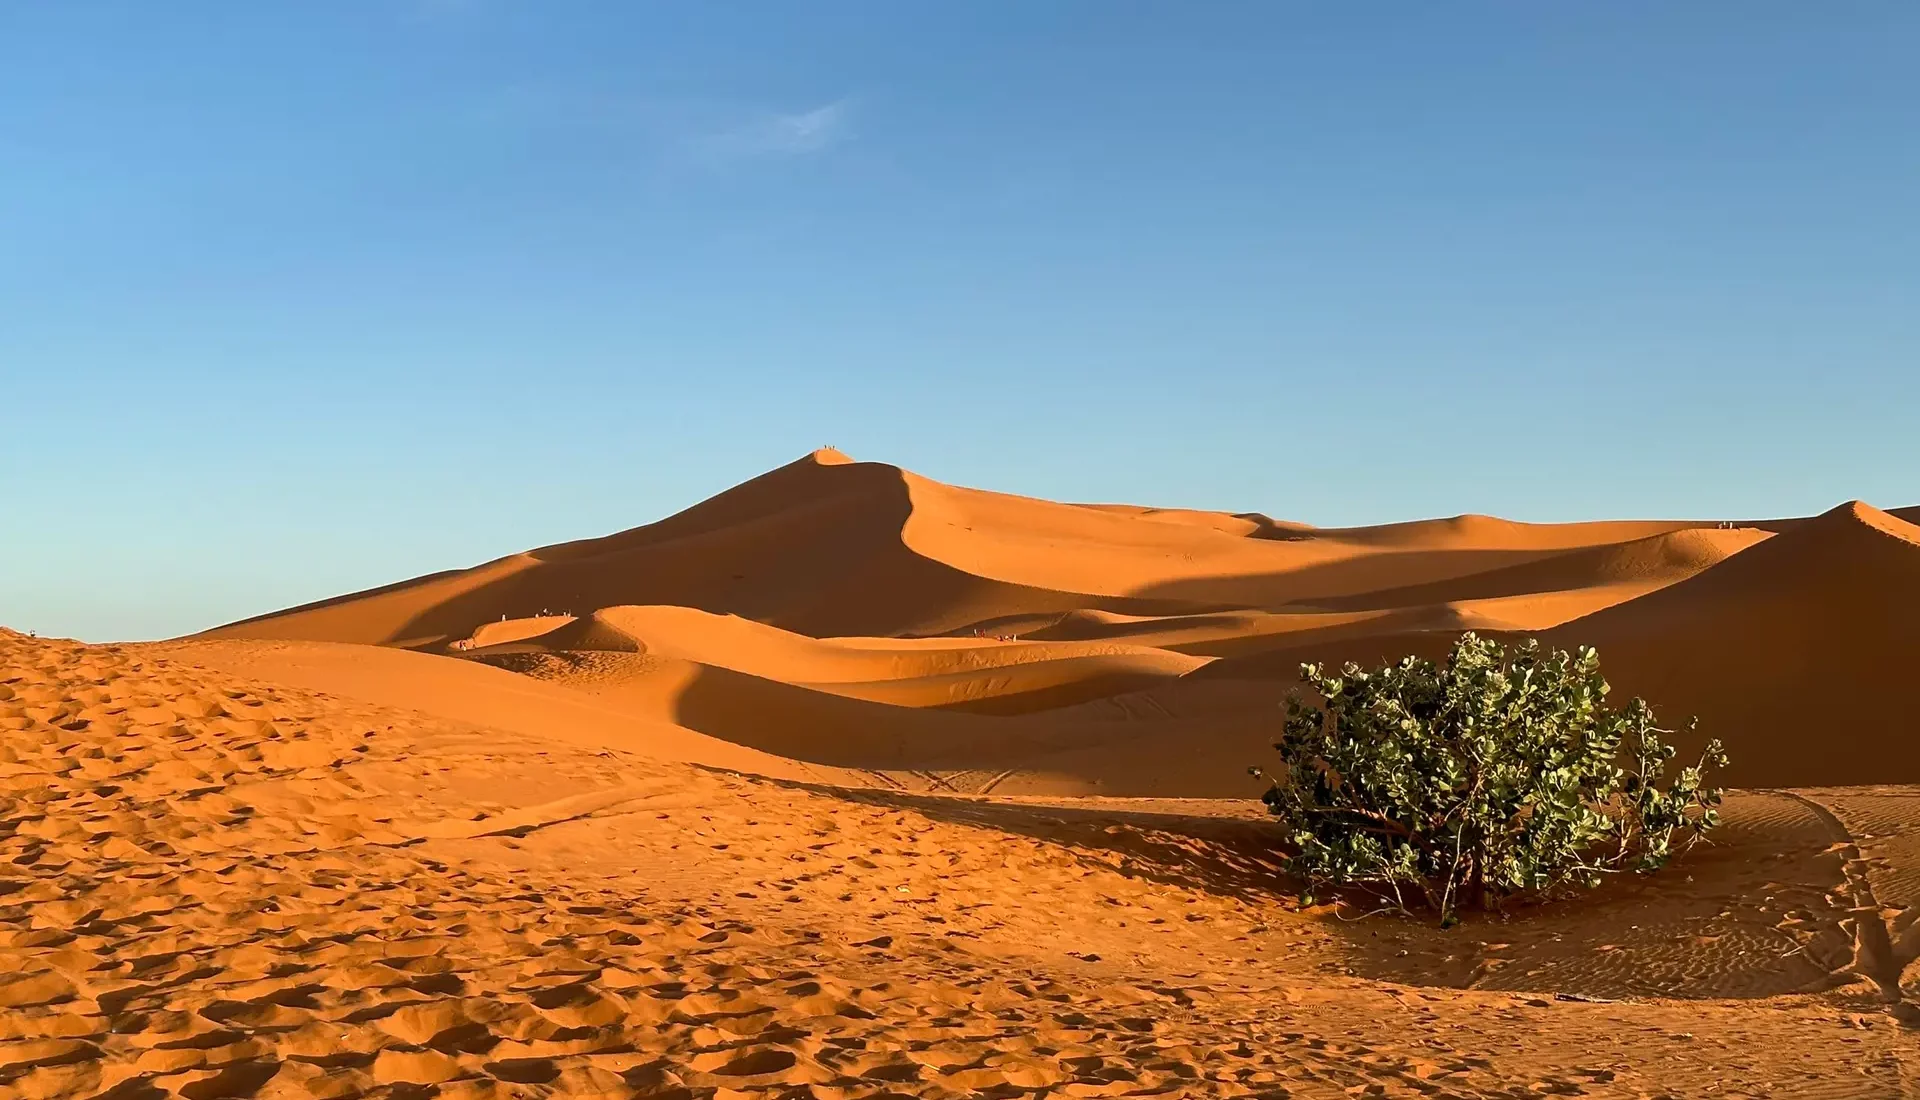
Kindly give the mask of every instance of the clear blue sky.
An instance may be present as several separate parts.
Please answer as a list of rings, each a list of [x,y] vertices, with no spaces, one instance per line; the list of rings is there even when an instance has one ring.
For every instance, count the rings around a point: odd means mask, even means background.
[[[422,0],[225,3],[0,3],[0,624],[95,639],[163,636],[350,589],[647,522],[825,443],[948,481],[1044,496],[1248,510],[1329,525],[1480,511],[1526,519],[1799,514],[1857,496],[1888,506],[1920,502],[1920,11],[1914,3],[1357,4],[1072,2],[663,4]]]

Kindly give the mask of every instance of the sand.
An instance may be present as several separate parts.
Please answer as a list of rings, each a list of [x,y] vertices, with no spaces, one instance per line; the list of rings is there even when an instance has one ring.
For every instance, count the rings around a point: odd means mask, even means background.
[[[1562,625],[1547,637],[1598,646],[1612,683],[1653,700],[1670,722],[1700,715],[1703,735],[1722,736],[1737,753],[1727,778],[1745,786],[1795,786],[1899,782],[1920,780],[1920,743],[1910,702],[1920,644],[1920,528],[1859,502],[1851,501],[1677,584]]]
[[[1701,733],[1679,738],[1690,752],[1711,735],[1731,749],[1730,781],[1751,787],[1920,781],[1920,749],[1904,732],[1900,686],[1920,649],[1920,553],[1905,519],[1858,504],[1812,519],[1524,523],[1478,515],[1326,530],[1251,513],[1065,504],[939,484],[899,468],[822,450],[657,523],[217,628],[204,638],[370,644],[493,664],[589,695],[599,707],[816,768],[857,770],[909,789],[1147,797],[1246,797],[1245,768],[1267,753],[1276,711],[1304,660],[1374,662],[1411,653],[1439,655],[1461,631],[1597,646],[1619,692],[1645,695],[1676,730],[1697,716]],[[1827,752],[1805,751],[1813,723]],[[1816,714],[1791,703],[1825,698]]]
[[[0,633],[0,1097],[448,1096],[768,1097],[1263,1096],[1905,1096],[1920,1083],[1920,1050],[1882,1003],[1920,930],[1920,750],[1913,749],[1910,673],[1920,653],[1920,527],[1857,502],[1808,518],[1527,525],[1481,516],[1324,530],[1259,514],[1053,503],[944,485],[823,451],[653,525],[326,601],[165,643],[93,646]],[[1726,741],[1735,760],[1725,831],[1660,875],[1453,928],[1307,901],[1282,873],[1246,765],[1262,761],[1299,662],[1441,652],[1462,629],[1599,646],[1611,679]]]

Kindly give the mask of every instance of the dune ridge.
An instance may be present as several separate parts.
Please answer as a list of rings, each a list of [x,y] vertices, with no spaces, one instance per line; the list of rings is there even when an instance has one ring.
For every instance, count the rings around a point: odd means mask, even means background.
[[[1615,586],[1632,586],[1634,595],[1694,575],[1771,536],[1769,532],[1751,528],[1725,530],[1688,528],[1611,543],[1578,548],[1547,558],[1439,582],[1403,588],[1385,589],[1324,601],[1328,608],[1387,608],[1503,598],[1544,593],[1600,590],[1603,595]]]
[[[1703,734],[1723,737],[1738,753],[1727,776],[1742,785],[1789,786],[1920,780],[1920,747],[1898,685],[1909,680],[1920,652],[1920,527],[1857,501],[1838,506],[1684,581],[1563,625],[1548,637],[1597,646],[1610,678],[1620,689],[1653,699],[1671,722],[1699,715]]]
[[[760,476],[667,519],[609,536],[544,547],[466,570],[437,574],[214,628],[205,637],[290,639],[404,646],[439,651],[452,641],[471,637],[484,623],[553,614],[582,615],[609,606],[671,604],[742,616],[813,636],[941,633],[999,614],[1031,610],[1068,610],[1088,604],[1151,615],[1195,609],[1186,602],[1056,591],[975,575],[914,551],[902,538],[915,506],[905,472],[883,464],[854,462],[835,452],[822,451]]]
[[[1912,524],[1857,502],[1811,518],[1748,522],[1643,520],[1538,525],[1473,514],[1371,527],[1325,528],[1241,513],[1111,504],[1067,504],[943,484],[896,467],[823,449],[654,523],[216,628],[205,640],[269,639],[418,649],[445,659],[491,664],[653,729],[669,759],[695,759],[732,745],[765,774],[798,767],[868,781],[1041,793],[1229,797],[1244,794],[1243,767],[1258,759],[1301,663],[1439,656],[1461,631],[1598,646],[1613,682],[1730,744],[1737,781],[1767,785],[1920,779],[1920,756],[1884,725],[1895,683],[1920,652],[1913,630]],[[1797,699],[1844,688],[1827,710],[1837,728],[1818,767],[1802,771]]]

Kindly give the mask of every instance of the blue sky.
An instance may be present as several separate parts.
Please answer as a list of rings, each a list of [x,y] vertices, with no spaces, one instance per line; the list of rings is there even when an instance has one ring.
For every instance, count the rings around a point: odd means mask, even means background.
[[[170,635],[313,598],[653,520],[824,443],[959,483],[1050,497],[1249,510],[1329,525],[1483,511],[1524,519],[1801,514],[1856,496],[1890,507],[1920,500],[1920,4],[1353,4],[1073,2],[664,4],[345,0],[302,4],[0,4],[0,472],[0,624],[97,640]]]

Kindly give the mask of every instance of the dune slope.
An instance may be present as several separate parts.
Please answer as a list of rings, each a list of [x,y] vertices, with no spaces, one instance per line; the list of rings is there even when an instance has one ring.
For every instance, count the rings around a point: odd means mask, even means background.
[[[202,641],[348,644],[303,652],[305,683],[337,679],[343,690],[475,718],[479,704],[517,707],[502,685],[545,679],[596,732],[613,716],[633,721],[625,742],[662,757],[777,774],[1053,793],[1203,796],[1236,795],[1303,663],[1438,656],[1462,630],[1599,646],[1610,678],[1677,721],[1695,713],[1734,750],[1733,781],[1769,785],[1920,780],[1900,686],[1920,656],[1915,528],[1897,515],[1854,504],[1817,517],[1735,524],[1661,520],[1537,525],[1475,515],[1356,528],[1317,528],[1256,514],[1060,503],[941,484],[899,468],[822,450],[653,524],[268,615],[208,631]],[[368,646],[424,650],[407,676]]]
[[[857,462],[824,450],[763,475],[662,521],[605,537],[541,548],[465,570],[441,573],[214,628],[206,636],[337,641],[439,650],[476,634],[485,624],[555,615],[577,616],[624,605],[676,605],[750,619],[813,637],[935,635],[998,620],[1091,610],[1138,616],[1201,614],[1350,597],[1378,588],[1427,584],[1693,526],[1671,522],[1529,525],[1478,517],[1339,531],[1280,526],[1262,516],[1070,505],[945,485],[885,464]]]
[[[1595,645],[1617,690],[1646,696],[1673,722],[1699,715],[1703,734],[1723,738],[1734,757],[1727,779],[1742,785],[1787,786],[1920,780],[1920,746],[1908,692],[1920,654],[1920,528],[1857,501],[1798,525],[1691,578],[1567,624],[1548,635],[1558,641]]]
[[[1769,533],[1755,529],[1723,530],[1692,528],[1652,535],[1623,542],[1577,548],[1525,563],[1424,585],[1381,589],[1324,601],[1328,608],[1392,608],[1560,592],[1587,592],[1618,603],[1617,587],[1626,586],[1634,595],[1688,578],[1765,539]]]
[[[545,547],[466,570],[443,573],[214,628],[207,637],[319,640],[438,649],[490,623],[552,614],[581,615],[612,606],[672,604],[744,617],[814,636],[938,633],[1003,614],[1097,606],[1149,615],[1195,610],[1193,604],[1062,591],[974,574],[919,552],[902,539],[915,507],[905,474],[893,466],[850,461],[836,452],[817,452],[657,523],[601,538]]]

